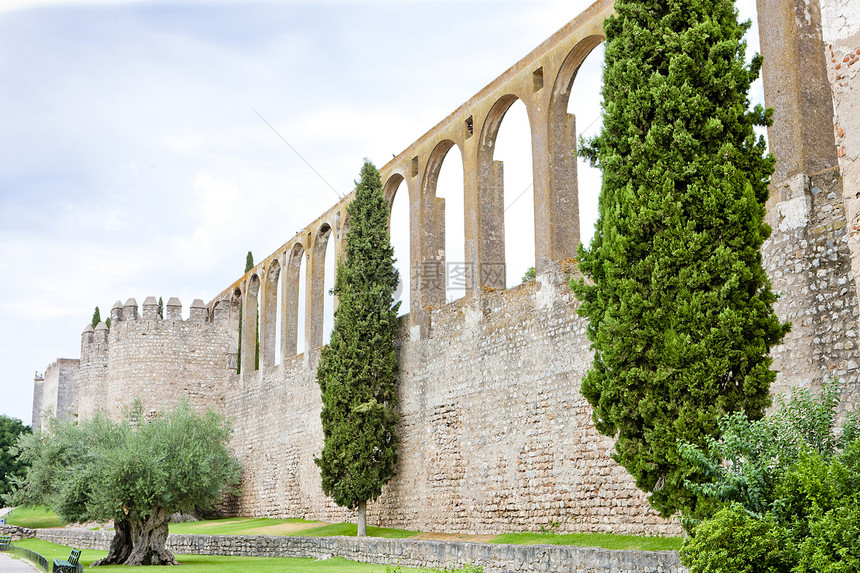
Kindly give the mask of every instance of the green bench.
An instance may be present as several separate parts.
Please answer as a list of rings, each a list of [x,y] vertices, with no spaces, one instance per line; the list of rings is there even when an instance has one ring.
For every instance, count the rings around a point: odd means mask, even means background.
[[[11,535],[0,535],[0,548],[5,548],[10,545],[11,545]]]
[[[78,570],[79,568],[78,562],[80,557],[81,551],[76,549],[72,549],[69,556],[68,560],[64,560],[57,558],[54,559],[52,573],[70,573]]]

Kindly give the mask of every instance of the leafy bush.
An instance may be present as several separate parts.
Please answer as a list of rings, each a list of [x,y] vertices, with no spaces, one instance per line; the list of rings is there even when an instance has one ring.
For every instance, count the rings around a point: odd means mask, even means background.
[[[807,390],[795,389],[788,400],[780,399],[778,410],[760,421],[749,421],[740,413],[721,418],[722,440],[710,440],[705,450],[686,443],[680,449],[681,455],[713,480],[705,484],[690,484],[691,488],[709,501],[694,513],[685,515],[685,526],[693,533],[680,552],[682,561],[692,573],[743,572],[839,573],[860,570],[860,445],[857,411],[848,415],[840,433],[835,430],[841,388],[835,381],[826,385],[818,400]]]

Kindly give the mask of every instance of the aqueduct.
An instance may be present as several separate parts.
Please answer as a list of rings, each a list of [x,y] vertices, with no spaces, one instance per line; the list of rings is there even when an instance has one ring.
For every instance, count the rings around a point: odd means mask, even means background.
[[[568,102],[576,73],[587,55],[603,41],[603,21],[613,8],[613,0],[600,0],[531,52],[380,169],[387,201],[391,206],[397,193],[408,193],[411,267],[409,321],[419,337],[425,308],[445,305],[445,199],[436,196],[436,186],[443,161],[450,152],[462,157],[465,222],[465,267],[469,273],[466,297],[477,298],[486,289],[505,289],[504,188],[503,163],[494,159],[495,142],[505,114],[516,101],[524,103],[531,131],[536,269],[541,273],[551,262],[574,258],[579,241],[579,227],[575,117],[568,113]],[[343,199],[213,300],[211,307],[242,301],[244,324],[241,329],[243,354],[241,362],[243,373],[254,364],[255,318],[259,305],[261,365],[274,365],[276,340],[280,339],[280,355],[286,358],[323,345],[323,310],[326,243],[334,239],[336,260],[343,256],[349,196]],[[298,298],[300,289],[305,293],[305,324],[299,325]],[[305,289],[299,287],[299,273],[304,256],[306,267]],[[298,328],[304,328],[305,349],[297,348]],[[279,337],[275,333],[276,323],[280,325]],[[279,280],[282,300],[278,301]]]
[[[567,284],[576,267],[568,264],[579,243],[575,120],[567,109],[580,64],[603,39],[603,21],[613,10],[613,0],[599,0],[381,168],[386,199],[408,196],[410,239],[410,308],[398,334],[399,472],[369,510],[370,523],[418,530],[469,533],[534,530],[554,521],[564,531],[677,533],[679,526],[656,515],[627,473],[611,460],[612,441],[596,433],[579,385],[592,360],[585,328]],[[195,300],[188,320],[182,320],[179,300],[169,299],[164,319],[157,316],[155,296],[145,299],[141,315],[134,298],[114,306],[111,326],[87,327],[82,336],[81,360],[57,360],[34,391],[34,425],[48,405],[54,404],[59,415],[89,416],[101,408],[116,416],[137,395],[159,410],[188,397],[199,407],[214,406],[235,418],[232,446],[243,467],[242,493],[232,511],[242,515],[341,520],[348,514],[324,496],[314,459],[323,441],[315,368],[325,338],[324,309],[337,303],[326,296],[327,262],[344,257],[347,196],[207,304]],[[795,385],[814,387],[834,375],[845,383],[843,407],[860,399],[858,344],[860,235],[860,100],[852,86],[860,73],[860,18],[848,5],[855,0],[758,0],[766,104],[776,108],[768,142],[778,161],[766,214],[774,232],[762,248],[763,262],[780,298],[774,307],[781,319],[793,321],[793,330],[772,353],[778,377],[774,393]],[[516,102],[521,102],[529,121],[534,202],[536,280],[505,290],[504,169],[496,154],[501,122]],[[464,298],[446,305],[445,199],[439,196],[440,167],[453,153],[462,159],[465,264],[473,275]],[[241,372],[236,373],[237,347],[241,339]],[[259,328],[259,368],[255,355]]]

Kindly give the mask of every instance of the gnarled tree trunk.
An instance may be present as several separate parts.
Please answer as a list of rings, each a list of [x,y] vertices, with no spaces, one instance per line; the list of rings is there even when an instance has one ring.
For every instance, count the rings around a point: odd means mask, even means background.
[[[156,507],[142,520],[135,520],[128,518],[115,522],[115,535],[111,543],[108,556],[94,563],[93,566],[100,565],[122,564],[127,565],[179,565],[172,553],[166,547],[169,514],[161,508]]]
[[[125,563],[133,548],[133,543],[130,522],[125,518],[120,520],[115,520],[114,525],[115,534],[111,542],[107,556],[93,563],[92,566],[120,564]]]
[[[133,550],[124,564],[129,565],[179,565],[172,553],[165,547],[169,530],[168,522],[169,514],[163,508],[155,507],[146,518],[133,529]]]

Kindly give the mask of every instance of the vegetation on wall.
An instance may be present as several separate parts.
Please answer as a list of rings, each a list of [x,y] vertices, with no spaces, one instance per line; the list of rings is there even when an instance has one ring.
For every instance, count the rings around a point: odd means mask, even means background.
[[[338,264],[333,292],[339,300],[329,345],[322,349],[317,372],[323,404],[321,415],[324,438],[324,449],[315,461],[320,468],[323,491],[339,505],[358,510],[358,536],[366,536],[366,502],[378,498],[384,484],[394,475],[398,441],[395,433],[397,396],[395,386],[398,363],[394,345],[399,304],[392,301],[398,278],[387,228],[388,206],[383,196],[380,174],[372,163],[365,161],[353,200],[347,207],[351,229],[346,236],[346,260]]]
[[[177,563],[166,546],[169,516],[176,512],[188,513],[210,509],[221,501],[222,493],[238,482],[240,467],[226,446],[230,436],[230,426],[214,409],[198,416],[186,402],[178,405],[175,410],[153,417],[144,417],[142,405],[137,403],[122,421],[115,422],[99,411],[93,419],[77,421],[59,421],[53,417],[47,421],[48,431],[37,435],[25,435],[19,442],[21,460],[30,465],[24,478],[15,482],[15,490],[6,500],[15,505],[48,505],[64,520],[69,522],[114,521],[115,531],[108,555],[95,564],[157,565]]]
[[[571,284],[581,303],[579,313],[589,319],[588,334],[595,351],[593,364],[582,384],[582,393],[594,407],[593,419],[600,433],[616,438],[614,458],[629,471],[663,517],[696,506],[697,496],[684,483],[701,481],[706,476],[678,455],[678,440],[703,445],[720,431],[718,421],[723,414],[743,410],[750,419],[759,419],[770,402],[769,387],[775,376],[768,353],[789,329],[773,313],[774,294],[762,265],[760,249],[771,230],[762,220],[774,158],[766,153],[765,141],[754,134],[754,127],[770,123],[771,110],[750,109],[748,91],[762,64],[758,55],[746,66],[743,37],[750,23],[738,23],[734,0],[616,0],[615,14],[605,22],[606,45],[602,92],[604,113],[602,133],[584,145],[580,153],[601,169],[603,179],[595,234],[589,247],[579,249],[580,269],[587,278]]]

